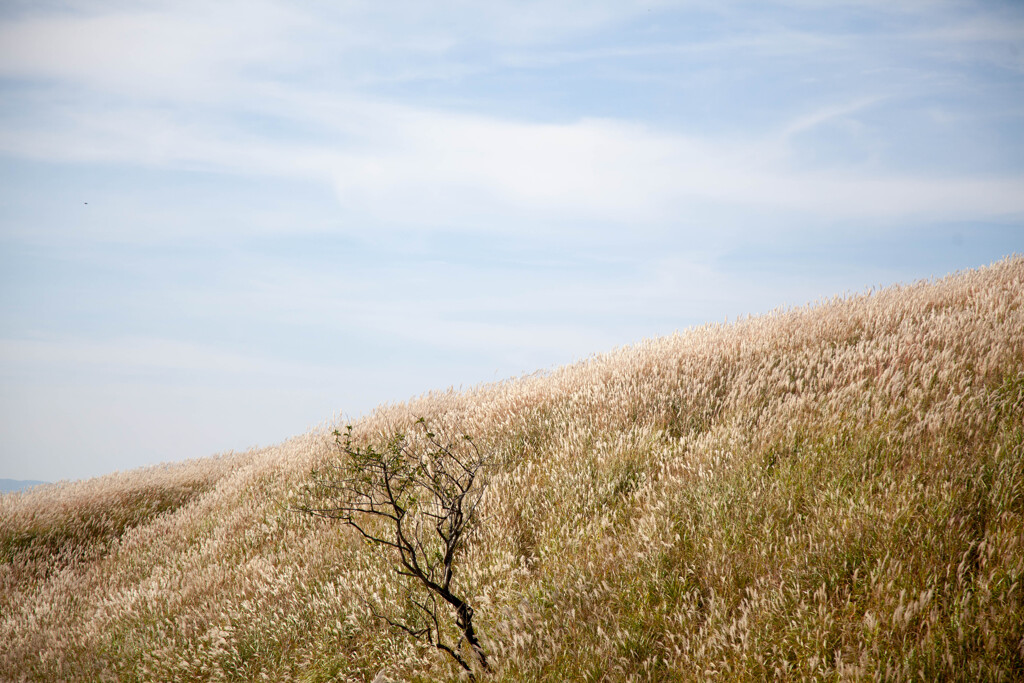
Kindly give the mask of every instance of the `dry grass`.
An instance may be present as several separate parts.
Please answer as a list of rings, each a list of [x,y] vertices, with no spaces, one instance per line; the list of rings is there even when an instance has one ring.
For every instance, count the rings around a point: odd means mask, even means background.
[[[380,408],[354,426],[363,441],[424,416],[465,430],[506,464],[492,473],[484,523],[455,579],[473,605],[496,670],[486,681],[582,680],[1023,680],[1024,668],[1024,260],[1015,257],[978,271],[652,340],[544,374]],[[458,677],[448,660],[376,622],[359,596],[387,605],[402,589],[381,552],[358,541],[347,528],[290,511],[314,467],[332,458],[329,426],[276,447],[0,497],[0,676],[4,680],[370,681],[383,667],[394,680],[450,680]]]

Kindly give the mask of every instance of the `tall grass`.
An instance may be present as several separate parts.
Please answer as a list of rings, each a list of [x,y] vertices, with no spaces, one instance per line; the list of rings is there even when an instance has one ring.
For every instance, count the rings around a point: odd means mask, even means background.
[[[423,417],[469,434],[505,464],[491,473],[483,522],[455,579],[472,603],[495,672],[480,678],[493,681],[622,680],[1024,680],[1024,259],[1014,258],[934,282],[922,282],[650,340],[550,372],[382,407],[355,425],[355,439],[368,442]],[[382,670],[393,680],[458,680],[458,671],[435,651],[381,625],[366,604],[396,604],[402,588],[384,551],[361,542],[348,528],[292,512],[314,468],[336,457],[327,426],[276,447],[0,496],[0,678],[7,680],[370,681]]]

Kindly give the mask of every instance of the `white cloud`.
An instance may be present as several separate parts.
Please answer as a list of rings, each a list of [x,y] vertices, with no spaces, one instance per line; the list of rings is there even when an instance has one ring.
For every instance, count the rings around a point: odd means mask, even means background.
[[[224,94],[242,81],[271,82],[281,75],[337,83],[389,81],[428,71],[431,67],[409,68],[417,57],[441,57],[466,41],[505,45],[542,44],[641,12],[643,8],[604,3],[493,2],[484,4],[455,1],[438,3],[400,2],[291,3],[272,0],[231,0],[215,3],[187,1],[177,2],[116,3],[112,2],[65,3],[57,6],[13,13],[0,23],[0,76],[53,79],[77,87],[90,87],[126,96],[202,99]]]
[[[825,123],[839,119],[845,118],[852,114],[865,110],[887,98],[880,96],[873,96],[865,98],[860,98],[854,101],[837,105],[827,106],[800,116],[795,120],[786,125],[782,132],[782,142],[789,138],[812,129]]]
[[[468,44],[539,45],[615,23],[647,9],[606,3],[448,4],[437,6],[359,2],[330,7],[260,3],[151,3],[138,9],[87,4],[67,13],[16,16],[0,24],[0,75],[58,81],[19,95],[0,132],[0,151],[10,155],[53,161],[94,162],[292,178],[332,187],[338,196],[340,218],[351,224],[503,231],[597,222],[643,230],[669,225],[704,223],[725,206],[751,212],[780,211],[832,219],[1002,216],[1024,212],[1022,176],[965,177],[897,174],[878,168],[806,168],[796,165],[791,144],[799,134],[828,121],[850,118],[890,95],[854,95],[840,104],[815,103],[770,129],[750,130],[743,139],[693,134],[622,119],[582,118],[559,123],[518,120],[386,101],[354,89],[353,83],[398,77],[408,69],[469,69],[477,57],[450,55]],[[782,25],[675,47],[679,49],[775,50],[794,45],[792,29]],[[813,53],[825,37],[801,31],[798,49]],[[269,134],[252,119],[268,119],[276,132]],[[416,60],[415,55],[441,55],[442,62]],[[969,35],[993,30],[975,21]],[[960,33],[936,40],[964,40]],[[377,60],[391,50],[400,57]],[[727,6],[725,16],[741,16]],[[338,75],[310,76],[326,70]]]
[[[342,214],[352,220],[396,225],[504,231],[539,221],[605,221],[638,229],[701,219],[692,213],[713,205],[800,212],[835,219],[999,216],[1024,212],[1024,179],[1018,176],[984,178],[893,174],[875,169],[796,169],[787,146],[787,137],[834,117],[868,106],[869,100],[805,115],[776,132],[742,143],[686,136],[624,121],[587,119],[565,124],[531,123],[376,102],[353,97],[329,100],[319,116],[324,144],[269,138],[161,110],[141,108],[112,112],[98,108],[70,108],[42,127],[29,120],[0,131],[0,148],[11,154],[55,160],[94,161],[298,178],[334,186]],[[292,105],[299,112],[307,97],[298,92]],[[287,108],[287,97],[273,106],[277,113]]]
[[[101,11],[68,11],[50,14],[41,14],[0,22],[0,75],[16,78],[40,78],[79,88],[85,87],[130,98],[150,97],[159,100],[223,97],[241,72],[250,68],[268,68],[288,54],[287,31],[300,23],[300,18],[284,6],[265,2],[243,3],[231,2],[157,6]]]

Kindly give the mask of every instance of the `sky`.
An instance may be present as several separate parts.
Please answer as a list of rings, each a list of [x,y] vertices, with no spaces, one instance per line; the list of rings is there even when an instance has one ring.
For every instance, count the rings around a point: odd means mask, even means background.
[[[874,1],[658,2],[244,0],[5,0],[0,6],[0,477],[57,481],[281,442],[333,419],[348,420],[428,391],[471,386],[565,365],[648,337],[984,265],[1024,249],[1024,4],[1017,2]]]

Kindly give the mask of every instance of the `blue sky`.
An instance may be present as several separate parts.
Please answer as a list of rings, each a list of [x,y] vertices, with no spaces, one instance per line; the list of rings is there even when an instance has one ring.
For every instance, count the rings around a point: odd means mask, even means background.
[[[982,265],[1024,248],[1024,5],[1013,2],[486,2],[392,2],[7,0],[0,16],[0,477],[55,480],[275,443],[342,413],[350,417],[430,390],[513,377],[685,327]]]

